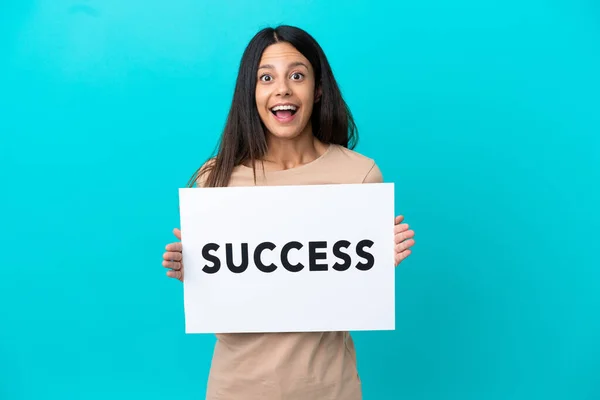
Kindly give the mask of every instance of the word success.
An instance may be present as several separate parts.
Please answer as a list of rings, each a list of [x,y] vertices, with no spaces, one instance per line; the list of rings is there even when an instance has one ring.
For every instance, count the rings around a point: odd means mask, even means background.
[[[375,243],[370,240],[366,239],[358,242],[354,247],[354,251],[348,251],[352,244],[346,240],[336,241],[331,248],[332,255],[338,260],[332,264],[326,263],[327,257],[328,243],[324,241],[311,241],[306,245],[296,241],[290,241],[279,248],[272,242],[263,242],[258,244],[251,254],[248,243],[241,243],[236,246],[236,252],[235,256],[233,243],[225,243],[225,255],[223,263],[222,254],[218,252],[222,245],[215,243],[206,243],[202,249],[202,255],[208,263],[202,268],[203,272],[210,274],[217,273],[224,264],[232,273],[243,273],[250,266],[250,255],[257,269],[265,273],[271,273],[281,267],[290,272],[297,273],[307,268],[308,271],[326,271],[330,268],[336,271],[345,271],[353,266],[360,271],[368,271],[374,266],[375,258],[369,250]],[[274,252],[270,255],[275,255],[279,252],[277,259],[280,263],[263,263],[263,253]],[[293,251],[303,255],[306,265],[298,261],[294,263],[290,260],[290,254]],[[301,250],[307,252],[302,254]]]

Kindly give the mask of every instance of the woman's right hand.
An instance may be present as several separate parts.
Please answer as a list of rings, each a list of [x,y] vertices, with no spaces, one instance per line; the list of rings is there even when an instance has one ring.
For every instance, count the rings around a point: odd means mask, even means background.
[[[166,250],[163,254],[163,260],[162,264],[164,267],[169,269],[166,273],[168,277],[177,279],[183,282],[183,271],[184,271],[182,259],[182,254],[181,233],[180,229],[176,228],[173,231],[173,232],[177,239],[181,241],[167,244],[165,250]]]

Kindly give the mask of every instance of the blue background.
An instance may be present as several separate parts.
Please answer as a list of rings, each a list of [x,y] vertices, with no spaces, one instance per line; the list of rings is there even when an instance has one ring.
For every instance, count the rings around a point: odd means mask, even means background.
[[[284,23],[297,24],[314,35],[326,51],[362,133],[359,151],[377,160],[387,180],[397,184],[397,208],[417,232],[414,253],[397,271],[397,331],[355,333],[365,399],[541,399],[600,400],[600,263],[597,255],[600,224],[600,4],[594,0],[414,1],[239,1],[4,0],[0,6],[0,145],[2,276],[0,283],[0,399],[203,399],[214,337],[184,334],[182,284],[166,277],[160,261],[165,244],[173,240],[171,230],[178,225],[178,189],[213,150],[225,120],[242,51],[254,33],[264,26]]]

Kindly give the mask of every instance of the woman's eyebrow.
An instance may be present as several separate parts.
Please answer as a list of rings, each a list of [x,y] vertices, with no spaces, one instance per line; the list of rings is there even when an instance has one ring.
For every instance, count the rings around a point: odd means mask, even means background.
[[[308,68],[308,66],[304,63],[300,61],[296,61],[298,62],[294,62],[289,65],[290,69],[291,68],[299,66],[304,66],[307,70]]]
[[[288,67],[291,68],[299,66],[304,66],[307,70],[308,68],[308,66],[304,63],[300,61],[298,61],[296,62],[290,63]],[[270,64],[264,64],[258,67],[259,71],[261,69],[272,69],[276,68],[272,65]]]

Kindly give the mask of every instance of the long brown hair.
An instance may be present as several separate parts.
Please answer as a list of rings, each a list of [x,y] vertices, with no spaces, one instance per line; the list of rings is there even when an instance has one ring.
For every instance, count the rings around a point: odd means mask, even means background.
[[[324,143],[340,145],[352,149],[357,145],[358,133],[351,113],[343,98],[328,61],[321,47],[311,35],[299,28],[287,25],[282,25],[275,28],[266,28],[258,32],[249,43],[242,56],[232,102],[216,155],[209,160],[193,174],[188,183],[188,187],[193,187],[202,178],[205,187],[222,187],[228,185],[233,169],[242,163],[249,162],[252,166],[266,154],[267,144],[264,126],[259,116],[255,100],[255,90],[258,66],[264,50],[270,45],[280,42],[287,42],[293,46],[308,59],[314,69],[316,85],[321,88],[320,101],[315,104],[311,118],[314,136]]]

